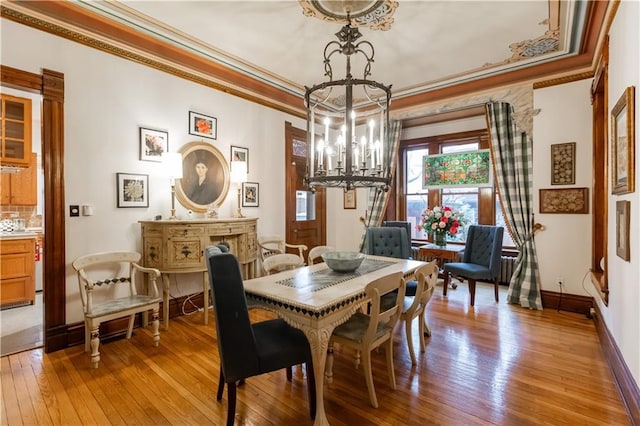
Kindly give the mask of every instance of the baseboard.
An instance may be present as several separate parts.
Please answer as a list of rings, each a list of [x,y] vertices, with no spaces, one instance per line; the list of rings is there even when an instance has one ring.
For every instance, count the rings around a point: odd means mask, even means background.
[[[554,309],[571,312],[579,313],[587,316],[593,306],[593,300],[590,296],[585,296],[548,291],[542,289],[541,294],[543,308],[548,309]]]
[[[600,340],[600,344],[612,373],[622,399],[630,419],[633,425],[640,425],[640,390],[628,367],[613,337],[602,319],[602,315],[597,304],[595,308],[596,313],[593,319]]]

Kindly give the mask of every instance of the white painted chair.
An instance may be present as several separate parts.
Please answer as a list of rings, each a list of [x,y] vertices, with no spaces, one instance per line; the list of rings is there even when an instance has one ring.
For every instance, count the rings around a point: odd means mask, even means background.
[[[91,351],[92,368],[97,368],[100,359],[99,346],[99,326],[103,322],[122,317],[129,316],[129,322],[126,338],[131,338],[135,315],[140,312],[144,315],[152,310],[152,321],[153,345],[157,347],[160,339],[159,326],[159,305],[161,300],[156,283],[160,275],[159,270],[138,265],[141,255],[135,252],[104,252],[82,256],[74,260],[72,264],[77,273],[85,320],[85,352]],[[136,287],[136,276],[138,272],[147,274],[149,295],[138,295]]]
[[[309,248],[305,245],[295,245],[286,243],[280,236],[263,236],[258,238],[258,245],[260,258],[262,263],[267,258],[275,254],[282,254],[286,253],[287,248],[298,250],[299,256],[304,264],[304,252]]]
[[[329,251],[335,251],[335,250],[332,246],[328,246],[324,245],[322,246],[317,246],[310,249],[308,255],[307,259],[308,259],[307,263],[308,265],[312,265],[314,264],[316,259],[321,258],[322,254],[323,254]]]
[[[287,253],[282,253],[280,254],[275,254],[268,257],[263,261],[263,269],[265,274],[269,275],[286,270],[290,269],[294,269],[298,267],[304,266],[304,262],[298,255]]]
[[[348,346],[356,350],[358,355],[361,354],[363,367],[371,405],[377,409],[378,404],[372,376],[371,361],[371,351],[380,346],[384,346],[387,362],[387,366],[390,388],[395,389],[396,385],[393,361],[393,331],[399,319],[405,292],[405,282],[400,271],[377,279],[368,284],[365,289],[366,296],[370,304],[370,310],[368,315],[362,312],[357,312],[346,322],[336,327],[330,339],[327,361],[327,378],[330,383],[333,375],[333,344],[337,343],[343,346]],[[382,297],[390,294],[394,295],[396,301],[390,306],[383,306]],[[358,357],[356,365],[360,364]]]
[[[417,363],[413,345],[412,334],[412,322],[417,317],[419,318],[418,322],[421,353],[425,351],[425,336],[431,336],[431,331],[425,321],[425,313],[426,307],[434,292],[438,277],[439,269],[437,263],[433,261],[419,268],[415,272],[415,276],[417,280],[417,287],[415,296],[405,296],[404,301],[403,310],[400,317],[400,322],[404,320],[408,346],[413,366]]]

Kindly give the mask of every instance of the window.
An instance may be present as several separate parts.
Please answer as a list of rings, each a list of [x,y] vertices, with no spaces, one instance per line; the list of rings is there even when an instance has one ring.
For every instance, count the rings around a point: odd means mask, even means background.
[[[498,224],[506,227],[499,200],[495,188],[480,188],[476,187],[454,188],[447,188],[430,191],[422,188],[422,159],[424,155],[433,154],[462,152],[488,148],[488,133],[486,129],[468,132],[430,137],[401,142],[400,155],[403,161],[399,170],[403,179],[399,180],[400,207],[399,216],[412,224],[412,239],[426,241],[432,238],[426,233],[417,229],[423,211],[429,206],[446,205],[462,211],[470,224]],[[463,243],[466,239],[466,229],[454,237],[449,237],[447,241]],[[502,246],[511,247],[516,245],[506,231]]]

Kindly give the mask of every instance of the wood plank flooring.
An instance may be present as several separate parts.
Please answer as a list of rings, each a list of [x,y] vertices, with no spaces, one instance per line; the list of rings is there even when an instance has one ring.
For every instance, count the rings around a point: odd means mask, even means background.
[[[553,310],[533,311],[504,303],[506,289],[501,289],[501,303],[494,303],[492,286],[478,284],[475,309],[469,307],[467,287],[464,283],[444,297],[439,286],[428,307],[428,323],[434,335],[427,339],[427,351],[419,354],[416,323],[413,328],[415,345],[419,355],[418,366],[411,367],[403,326],[396,329],[394,354],[397,389],[393,391],[388,385],[384,352],[373,353],[374,382],[380,407],[374,410],[370,405],[362,369],[354,369],[352,351],[336,347],[333,384],[325,385],[325,406],[331,425],[577,425],[626,425],[630,423],[601,350],[593,323],[581,315]],[[1,357],[2,397],[0,425],[185,425],[224,424],[226,417],[226,395],[220,403],[215,400],[219,365],[214,324],[202,325],[202,313],[172,319],[170,331],[161,333],[160,347],[154,349],[149,329],[136,329],[130,342],[124,339],[102,344],[99,369],[91,369],[89,356],[78,346],[48,354],[39,349]],[[236,425],[310,425],[304,370],[296,366],[292,383],[287,382],[283,371],[252,378],[239,388]],[[268,318],[270,314],[260,311],[252,311],[253,320]]]

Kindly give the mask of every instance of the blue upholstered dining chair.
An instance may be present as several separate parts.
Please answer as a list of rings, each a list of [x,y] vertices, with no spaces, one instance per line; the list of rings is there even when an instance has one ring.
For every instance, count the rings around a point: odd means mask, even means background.
[[[409,252],[409,256],[411,256],[411,223],[407,221],[383,221],[382,227],[398,227],[406,229],[407,239],[407,244]]]
[[[221,253],[219,247],[211,246],[205,250],[210,285],[213,296],[213,308],[216,321],[217,340],[220,359],[220,378],[216,400],[221,401],[225,383],[227,384],[228,399],[227,426],[233,425],[235,416],[236,394],[236,383],[250,377],[304,363],[306,367],[309,406],[311,419],[315,418],[316,407],[315,382],[310,346],[303,332],[288,325],[281,319],[275,319],[254,323],[250,321],[242,277],[237,259],[232,253]]]
[[[410,241],[405,225],[400,226],[393,226],[373,227],[367,228],[365,238],[364,253],[368,254],[398,258],[405,259],[409,259],[411,254]],[[406,283],[406,295],[412,296],[416,295],[417,281],[411,280]]]
[[[494,282],[495,301],[499,300],[498,292],[503,234],[504,230],[503,227],[484,225],[470,225],[467,232],[467,238],[464,252],[462,262],[451,262],[443,264],[444,276],[445,274],[443,286],[448,286],[450,279],[452,275],[467,279],[469,283],[470,299],[470,305],[474,307],[475,297],[476,281]]]

